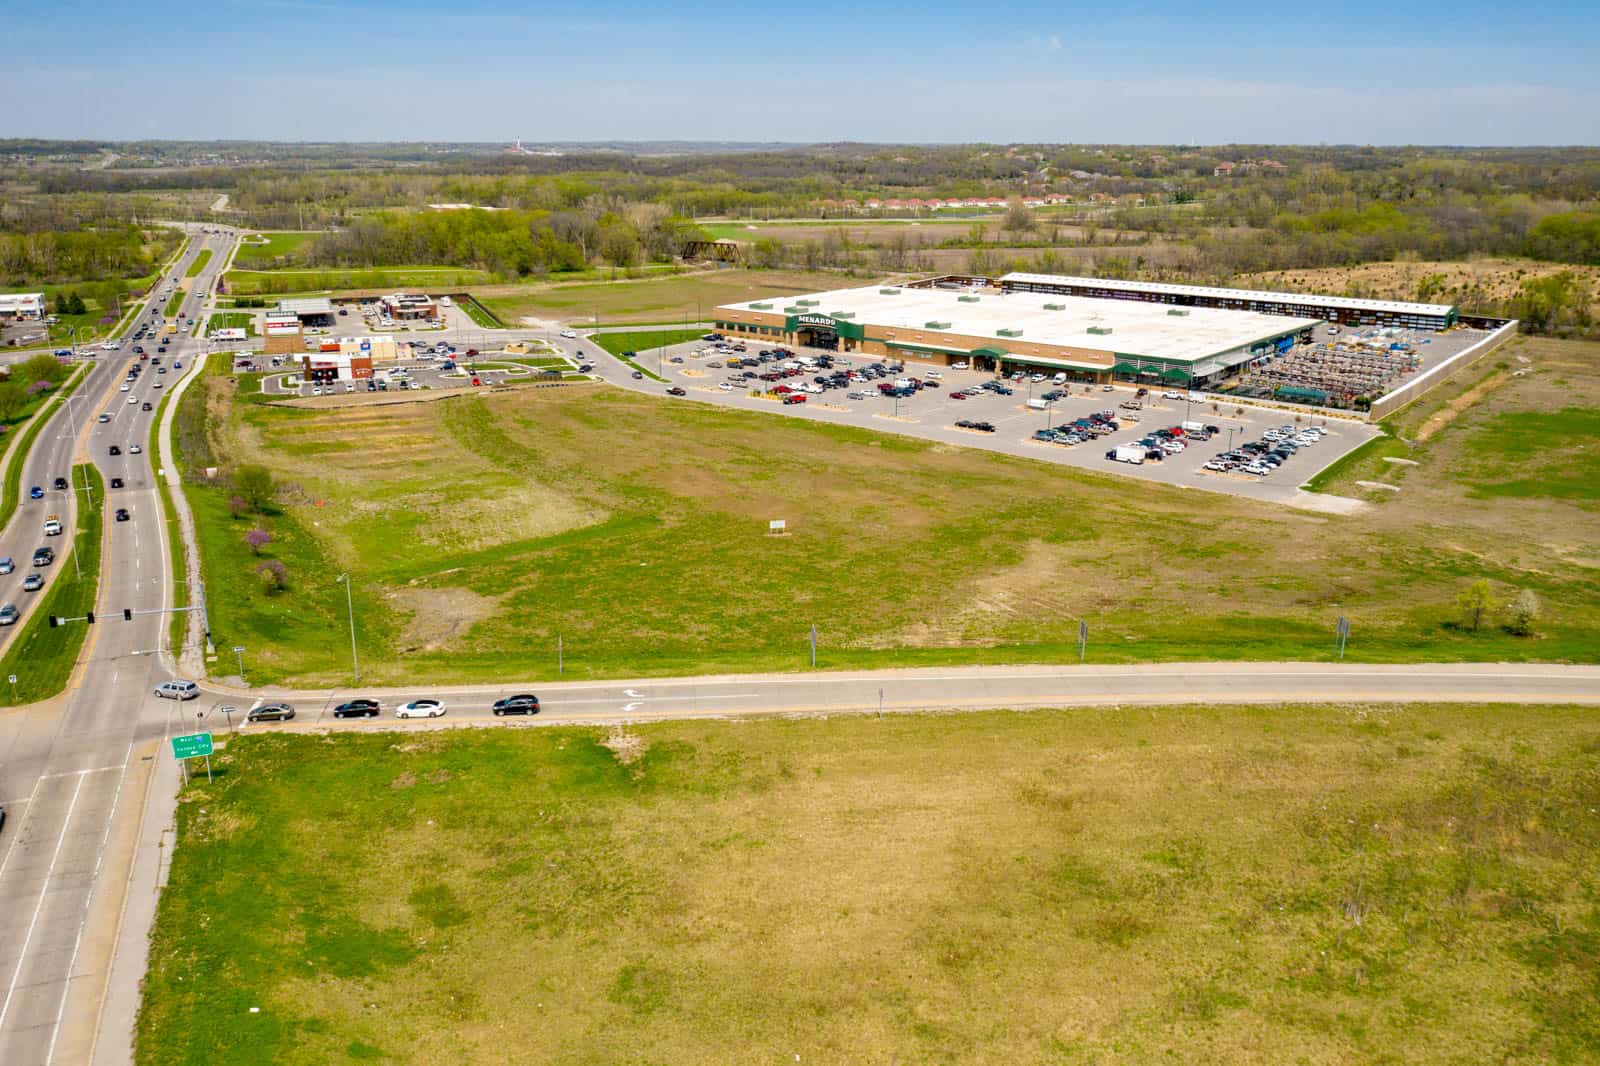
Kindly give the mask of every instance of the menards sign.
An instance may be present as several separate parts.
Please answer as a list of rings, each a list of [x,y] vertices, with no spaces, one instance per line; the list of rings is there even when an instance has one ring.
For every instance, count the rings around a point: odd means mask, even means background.
[[[864,335],[863,327],[859,324],[835,318],[825,314],[807,313],[796,315],[790,315],[786,317],[785,332],[794,332],[797,328],[810,327],[820,327],[833,330],[838,336],[856,339],[861,339]]]

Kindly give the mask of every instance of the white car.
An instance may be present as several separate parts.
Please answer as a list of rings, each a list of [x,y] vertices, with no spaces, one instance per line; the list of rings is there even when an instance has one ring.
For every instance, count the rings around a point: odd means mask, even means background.
[[[138,444],[131,444],[128,450],[130,454],[142,454],[142,447]]]
[[[127,404],[131,405],[135,404],[139,402],[137,397],[130,395],[127,400]]]
[[[577,335],[574,330],[564,330],[560,332],[560,336],[565,339],[576,339]]]
[[[729,382],[723,382],[718,385],[720,390],[730,392],[735,390],[735,386]]]
[[[959,362],[952,363],[950,368],[954,370],[966,370],[970,369],[970,363],[967,361],[957,361]]]
[[[411,701],[398,707],[395,712],[397,718],[431,718],[443,716],[446,712],[446,708],[442,701],[434,699],[425,698]]]
[[[128,382],[124,382],[120,387],[119,391],[124,392],[130,392],[131,386]]]
[[[1169,390],[1162,393],[1162,399],[1177,400],[1182,400],[1185,398],[1183,394],[1176,391]]]

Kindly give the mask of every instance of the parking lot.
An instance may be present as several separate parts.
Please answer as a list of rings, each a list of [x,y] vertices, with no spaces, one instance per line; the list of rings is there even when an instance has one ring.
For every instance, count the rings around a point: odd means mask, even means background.
[[[1142,395],[1135,387],[1059,383],[1038,374],[996,382],[990,373],[911,364],[904,367],[865,356],[745,343],[745,351],[720,351],[705,341],[651,352],[643,365],[660,368],[665,385],[628,374],[630,385],[650,391],[681,390],[681,398],[893,432],[1186,487],[1223,492],[1319,510],[1347,510],[1352,502],[1303,492],[1299,484],[1378,432],[1373,427],[1354,421],[1238,403],[1183,391],[1152,389]],[[1126,462],[1107,457],[1120,451]],[[606,376],[616,377],[613,360]]]
[[[475,349],[457,351],[442,345],[426,350],[419,347],[397,361],[375,365],[371,378],[322,382],[306,381],[296,356],[235,355],[233,365],[235,372],[266,371],[270,374],[263,382],[263,392],[271,395],[309,397],[348,395],[397,391],[483,387],[547,379],[552,373],[567,379],[586,376],[579,369],[584,363],[558,352],[536,349],[526,353],[480,352]]]

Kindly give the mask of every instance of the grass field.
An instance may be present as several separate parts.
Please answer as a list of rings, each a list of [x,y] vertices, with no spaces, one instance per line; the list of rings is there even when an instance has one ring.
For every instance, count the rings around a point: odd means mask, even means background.
[[[731,269],[632,281],[536,286],[483,286],[473,290],[480,300],[503,321],[514,326],[524,316],[593,325],[597,316],[601,325],[705,320],[717,305],[760,298],[871,284],[876,278],[796,271],[768,271]]]
[[[198,253],[185,272],[185,276],[191,278],[197,277],[205,268],[213,254],[211,248],[203,248]]]
[[[236,328],[245,329],[250,336],[255,336],[257,332],[254,322],[254,315],[248,312],[223,312],[212,314],[206,324],[204,332],[208,334],[214,330],[228,328]]]
[[[0,705],[8,706],[39,701],[59,693],[68,681],[87,632],[87,623],[77,622],[51,628],[47,616],[82,617],[95,608],[100,564],[104,492],[104,483],[93,464],[79,464],[70,472],[73,486],[89,485],[87,501],[81,490],[72,550],[79,556],[76,567],[63,547],[57,543],[58,558],[52,565],[61,570],[0,662],[0,677],[16,675],[18,684],[0,687]]]
[[[288,266],[303,244],[318,236],[317,232],[272,232],[252,235],[266,238],[262,244],[247,240],[241,242],[233,260],[233,267],[240,269],[269,269],[275,266]]]
[[[261,271],[230,269],[225,276],[227,293],[236,296],[372,289],[420,289],[437,291],[442,288],[457,289],[480,284],[489,277],[485,271],[464,268],[421,266],[398,266],[394,267],[349,269],[334,268],[265,270]]]
[[[1523,478],[1524,461],[1513,456],[1464,471],[1446,444],[1486,415],[1469,408],[1406,477],[1400,499],[1342,518],[1180,490],[905,438],[585,386],[341,410],[289,410],[230,399],[233,386],[220,374],[188,392],[179,425],[191,467],[266,462],[286,485],[266,523],[292,576],[289,592],[263,594],[243,535],[255,520],[229,518],[226,485],[189,484],[204,543],[211,621],[221,643],[251,646],[256,678],[318,684],[341,680],[344,601],[333,575],[354,574],[363,675],[375,682],[481,680],[551,676],[559,635],[569,676],[626,676],[801,668],[809,624],[818,625],[824,668],[1075,660],[1077,621],[1090,623],[1089,661],[1331,658],[1333,621],[1343,613],[1355,627],[1349,657],[1371,660],[1596,660],[1600,605],[1592,501],[1569,496],[1477,498],[1482,488]],[[1562,389],[1568,406],[1592,405],[1600,394],[1600,345],[1556,344],[1569,369],[1531,372],[1485,412],[1543,405],[1540,382]],[[1494,620],[1475,632],[1461,627],[1456,594],[1481,576],[1502,605],[1531,588],[1547,607],[1536,637],[1513,637]],[[764,536],[771,518],[787,520],[789,537]]]
[[[3,472],[0,476],[0,529],[9,523],[19,503],[22,471],[26,457],[39,434],[60,403],[73,393],[81,380],[83,370],[75,368],[57,389],[29,403],[7,426],[8,432],[15,435],[18,426],[22,426],[21,439],[7,454]],[[78,364],[82,368],[89,364]]]
[[[163,313],[166,318],[175,318],[188,294],[186,288],[180,287],[175,289],[166,304]]]
[[[578,728],[241,737],[213,758],[215,785],[198,778],[181,796],[171,878],[161,895],[136,1042],[139,1063],[509,1062],[717,1064],[732,1063],[1583,1063],[1600,1058],[1600,926],[1591,873],[1600,866],[1600,733],[1593,709],[1514,706],[1277,708],[1252,706],[666,723],[614,735]]]

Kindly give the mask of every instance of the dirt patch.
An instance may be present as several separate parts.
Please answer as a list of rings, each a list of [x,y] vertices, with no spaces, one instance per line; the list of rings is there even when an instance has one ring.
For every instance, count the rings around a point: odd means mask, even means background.
[[[1426,440],[1452,422],[1464,411],[1509,379],[1509,375],[1504,371],[1497,371],[1452,401],[1442,409],[1430,417],[1419,427],[1414,439],[1418,443]]]
[[[389,787],[394,790],[402,790],[415,786],[418,782],[418,777],[414,772],[408,771],[401,774],[391,781]]]
[[[443,648],[464,635],[474,624],[495,616],[501,597],[487,597],[463,588],[442,588],[406,587],[391,591],[387,596],[390,601],[410,615],[399,641],[400,650],[409,653],[433,651]]]
[[[445,769],[439,769],[428,775],[427,779],[430,784],[443,784],[451,780],[454,775],[449,771]]]
[[[612,729],[600,743],[609,750],[621,765],[630,766],[640,761],[648,749],[648,743],[643,736],[627,732],[624,728],[619,726]]]

